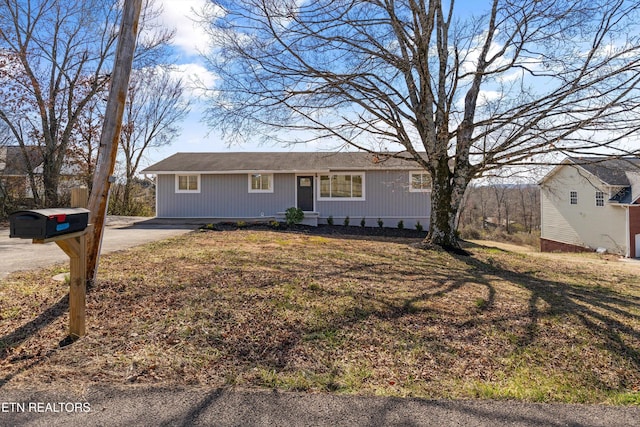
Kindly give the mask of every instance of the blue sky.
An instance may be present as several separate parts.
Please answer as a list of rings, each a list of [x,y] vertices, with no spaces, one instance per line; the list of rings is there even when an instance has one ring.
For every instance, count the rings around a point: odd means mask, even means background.
[[[176,35],[173,41],[175,52],[179,59],[175,73],[188,85],[193,81],[197,79],[209,84],[213,84],[214,76],[206,70],[198,52],[206,50],[208,46],[207,34],[194,22],[194,11],[200,10],[207,2],[206,0],[157,0],[163,6],[163,13],[160,19],[162,24],[176,30]],[[227,147],[215,132],[211,132],[207,126],[199,120],[204,107],[197,99],[196,94],[192,93],[193,105],[190,113],[181,124],[182,130],[180,134],[171,145],[151,150],[147,153],[147,160],[144,166],[154,163],[176,152],[211,151],[226,151]]]
[[[199,52],[208,50],[209,42],[206,34],[194,20],[194,12],[199,10],[209,2],[206,0],[157,0],[163,7],[162,24],[176,29],[176,35],[173,42],[174,49],[179,58],[176,72],[188,85],[195,80],[200,80],[210,86],[214,84],[215,76],[207,71]],[[223,140],[220,134],[201,122],[202,113],[205,106],[202,102],[198,102],[196,94],[191,91],[193,104],[189,115],[181,124],[182,130],[180,136],[176,138],[171,145],[149,151],[144,166],[152,164],[177,152],[207,152],[230,151],[285,151],[293,149],[277,145],[251,144],[235,145],[230,147]],[[303,151],[304,147],[296,146],[295,151]]]

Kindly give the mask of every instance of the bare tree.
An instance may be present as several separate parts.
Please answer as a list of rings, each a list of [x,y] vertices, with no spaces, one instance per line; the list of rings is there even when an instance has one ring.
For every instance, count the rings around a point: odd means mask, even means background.
[[[490,186],[496,201],[497,224],[498,228],[503,226],[503,217],[502,213],[505,212],[505,217],[507,217],[507,232],[508,230],[508,199],[509,187],[496,183],[490,184]]]
[[[80,112],[98,90],[102,89],[107,80],[101,77],[103,67],[116,36],[108,24],[114,18],[115,10],[98,1],[25,1],[3,0],[0,6],[0,43],[3,49],[3,55],[9,66],[5,68],[2,78],[5,89],[0,116],[10,127],[19,146],[36,145],[41,148],[44,195],[39,195],[34,187],[34,196],[39,203],[41,196],[49,205],[57,203],[59,178],[72,130]]]
[[[123,123],[119,143],[124,161],[124,187],[120,203],[122,214],[131,214],[131,190],[141,161],[147,153],[149,149],[161,147],[171,143],[174,138],[178,136],[179,132],[177,125],[187,114],[189,107],[189,103],[183,96],[183,85],[182,80],[173,78],[166,69],[156,68],[146,68],[132,71],[124,112]]]
[[[86,187],[91,191],[93,177],[99,146],[101,128],[101,124],[104,118],[104,100],[99,96],[93,98],[87,106],[82,111],[79,119],[76,123],[73,137],[70,142],[67,156],[69,165],[77,171],[78,176]]]
[[[224,130],[228,138],[260,134],[282,138],[286,127],[295,138],[324,139],[374,152],[385,146],[380,155],[400,156],[414,161],[432,175],[430,232],[425,243],[457,248],[456,216],[467,185],[474,178],[506,166],[520,166],[549,161],[548,155],[556,153],[588,154],[606,149],[617,155],[638,151],[624,143],[640,129],[638,87],[640,80],[640,48],[638,38],[638,2],[623,0],[492,0],[484,13],[472,14],[452,1],[374,0],[314,0],[305,2],[269,0],[219,1],[203,13],[215,42],[207,63],[220,78],[211,95],[210,124]]]
[[[535,230],[539,230],[541,225],[540,198],[540,192],[537,186],[527,186],[525,187],[521,187],[520,195],[521,199],[521,205],[524,219],[523,222],[528,233],[532,233]]]
[[[98,92],[104,90],[109,82],[109,71],[112,64],[120,10],[120,2],[106,2],[99,0],[2,0],[0,4],[0,80],[2,84],[0,110],[0,119],[10,127],[14,138],[20,146],[39,146],[42,156],[42,174],[44,194],[39,194],[35,180],[31,176],[35,200],[48,205],[57,205],[60,175],[76,125],[83,111]],[[153,57],[153,51],[165,44],[171,36],[171,32],[164,31],[145,38],[139,57],[141,62]]]

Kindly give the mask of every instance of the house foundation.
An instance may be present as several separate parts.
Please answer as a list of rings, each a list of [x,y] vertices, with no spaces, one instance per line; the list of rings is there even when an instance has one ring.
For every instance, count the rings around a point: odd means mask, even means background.
[[[587,252],[593,252],[593,249],[587,247],[559,242],[542,238],[540,238],[540,248],[541,252],[570,252],[574,253]]]

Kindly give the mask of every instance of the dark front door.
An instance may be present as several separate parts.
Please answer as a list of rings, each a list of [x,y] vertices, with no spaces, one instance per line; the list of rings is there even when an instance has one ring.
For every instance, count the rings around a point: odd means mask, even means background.
[[[297,176],[297,207],[304,211],[310,212],[314,210],[314,195],[313,186],[314,176]]]

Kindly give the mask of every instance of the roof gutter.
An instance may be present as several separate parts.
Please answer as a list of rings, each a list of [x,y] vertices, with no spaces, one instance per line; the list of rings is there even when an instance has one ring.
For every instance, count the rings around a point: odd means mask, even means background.
[[[217,171],[206,170],[200,171],[188,171],[184,170],[178,171],[152,171],[144,170],[139,173],[146,174],[160,175],[173,174],[214,174],[218,175],[229,174],[238,174],[261,173],[314,173],[331,172],[327,169],[323,170],[309,170],[303,169],[281,170],[260,170],[257,169],[253,170],[239,170]]]

